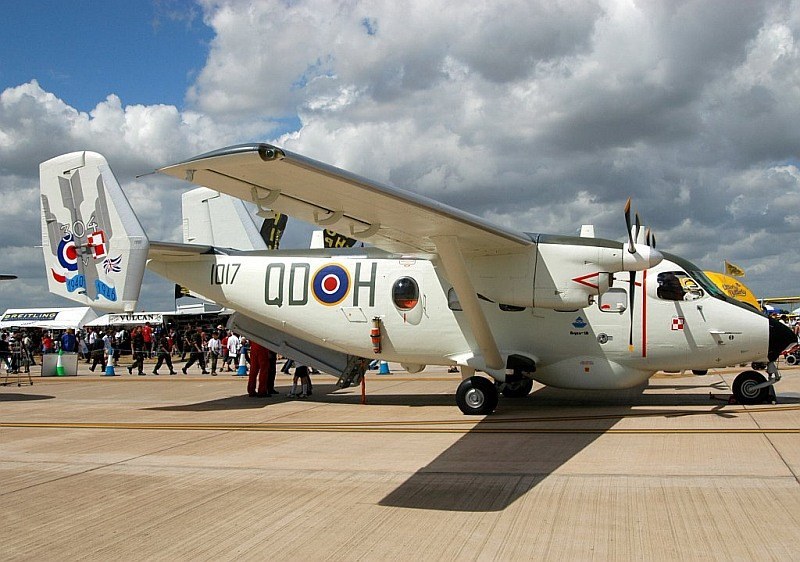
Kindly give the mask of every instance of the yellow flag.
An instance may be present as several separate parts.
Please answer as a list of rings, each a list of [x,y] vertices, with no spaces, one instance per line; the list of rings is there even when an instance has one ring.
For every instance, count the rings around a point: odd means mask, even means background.
[[[745,285],[732,277],[716,272],[704,271],[705,275],[723,291],[729,296],[752,306],[757,310],[761,310],[759,303],[752,291]]]
[[[745,271],[740,267],[725,260],[724,262],[725,268],[725,274],[736,277],[745,277]]]

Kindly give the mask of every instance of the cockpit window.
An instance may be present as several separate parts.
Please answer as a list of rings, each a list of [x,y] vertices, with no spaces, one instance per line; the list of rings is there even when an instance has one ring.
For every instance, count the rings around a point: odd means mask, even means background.
[[[692,270],[688,272],[700,285],[706,292],[716,297],[725,299],[725,293],[701,271],[697,270]]]
[[[730,304],[747,310],[753,312],[752,306],[744,303],[727,295],[716,286],[702,271],[698,266],[685,259],[675,255],[663,252],[665,258],[674,263],[684,270],[678,273],[689,272],[690,276],[699,283],[702,288],[707,294],[724,301]]]
[[[658,298],[673,301],[686,301],[695,300],[703,297],[704,293],[700,285],[691,277],[686,273],[682,271],[671,271],[659,273],[657,279],[658,284],[657,291]]]

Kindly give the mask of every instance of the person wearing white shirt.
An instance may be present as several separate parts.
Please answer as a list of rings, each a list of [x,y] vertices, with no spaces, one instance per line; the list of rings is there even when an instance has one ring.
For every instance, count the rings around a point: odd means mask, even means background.
[[[218,358],[219,358],[222,352],[222,348],[221,343],[219,339],[219,333],[215,330],[208,342],[208,347],[211,363],[211,375],[216,377],[217,373],[216,370]]]
[[[232,361],[235,366],[237,364],[238,356],[240,349],[240,340],[238,336],[232,331],[228,339],[227,345],[228,351],[228,358],[227,356],[228,363],[226,363],[228,372],[231,372],[230,362]]]

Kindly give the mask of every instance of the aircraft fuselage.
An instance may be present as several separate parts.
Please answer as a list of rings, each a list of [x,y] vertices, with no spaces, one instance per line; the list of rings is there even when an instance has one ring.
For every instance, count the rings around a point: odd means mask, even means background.
[[[367,250],[359,254],[322,250],[297,255],[284,250],[263,255],[212,254],[149,264],[150,269],[226,307],[247,311],[247,315],[278,330],[344,353],[413,365],[458,363],[486,371],[503,381],[504,371],[488,368],[474,352],[477,348],[457,298],[435,260],[387,256]],[[475,279],[483,310],[502,355],[520,355],[536,362],[535,380],[552,386],[592,389],[625,388],[640,384],[659,370],[702,369],[764,359],[768,349],[767,318],[697,289],[692,300],[666,300],[657,294],[659,274],[666,272],[687,273],[683,267],[666,258],[660,265],[636,274],[633,313],[629,301],[629,272],[616,273],[602,298],[582,308],[561,311],[502,303],[480,292],[481,281]],[[418,288],[417,302],[394,302],[393,288],[399,280],[412,279]],[[382,337],[381,353],[374,354],[370,334],[373,318],[380,318]],[[534,279],[521,275],[517,282],[535,285]]]

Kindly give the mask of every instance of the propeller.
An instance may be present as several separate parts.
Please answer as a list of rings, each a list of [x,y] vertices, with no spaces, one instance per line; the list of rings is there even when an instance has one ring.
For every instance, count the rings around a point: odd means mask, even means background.
[[[633,352],[633,323],[634,319],[633,314],[635,294],[635,271],[630,271],[629,276],[629,312],[630,316],[629,337],[629,351]],[[632,254],[636,252],[634,231],[631,219],[631,199],[629,196],[624,209],[624,214],[629,241],[628,248],[628,252]],[[638,221],[638,212],[636,216]]]
[[[635,255],[637,252],[636,242],[638,241],[641,230],[641,220],[638,212],[635,213],[635,219],[632,221],[631,212],[631,198],[628,198],[624,211],[625,219],[628,235],[628,252]],[[629,295],[629,312],[630,316],[629,337],[629,351],[633,351],[634,347],[633,342],[634,314],[636,282],[636,276],[637,270],[633,269],[629,273],[629,282],[630,286]],[[655,237],[648,227],[645,234],[646,244],[653,250],[655,250]]]
[[[629,332],[629,351],[633,352],[634,349],[633,340],[634,312],[635,293],[636,271],[632,271],[629,273],[630,277],[629,304],[630,319]]]
[[[625,218],[626,224],[629,240],[628,251],[631,253],[635,253],[634,238],[633,238],[631,218],[630,212],[631,210],[631,198],[629,197],[626,203],[624,211]]]

